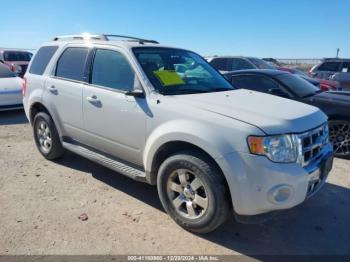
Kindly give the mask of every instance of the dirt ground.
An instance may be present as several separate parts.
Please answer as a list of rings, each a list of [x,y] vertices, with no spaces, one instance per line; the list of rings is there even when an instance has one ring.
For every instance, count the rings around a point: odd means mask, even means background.
[[[0,112],[0,255],[13,254],[195,254],[242,254],[253,258],[260,254],[350,254],[350,161],[336,159],[333,170],[324,188],[320,193],[303,204],[281,214],[264,224],[256,225],[248,225],[238,224],[232,219],[213,233],[201,236],[188,233],[176,225],[165,213],[158,199],[156,188],[130,179],[91,162],[71,153],[66,153],[63,159],[53,162],[45,160],[36,150],[32,137],[31,128],[21,110],[16,112]],[[88,216],[88,221],[81,221],[77,217],[85,212]]]

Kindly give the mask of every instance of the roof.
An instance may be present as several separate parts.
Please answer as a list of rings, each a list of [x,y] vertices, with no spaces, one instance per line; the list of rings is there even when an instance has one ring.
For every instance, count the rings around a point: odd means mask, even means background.
[[[246,70],[240,70],[224,73],[224,75],[229,75],[246,74],[250,74],[248,73],[255,74],[259,74],[263,75],[274,76],[284,74],[290,74],[287,72],[279,70],[267,69],[248,69]]]

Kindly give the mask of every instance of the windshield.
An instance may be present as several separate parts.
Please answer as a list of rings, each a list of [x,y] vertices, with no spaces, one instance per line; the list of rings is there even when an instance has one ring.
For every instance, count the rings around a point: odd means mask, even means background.
[[[29,62],[32,56],[32,54],[28,52],[20,51],[7,51],[3,53],[4,59],[6,61],[25,61]]]
[[[184,94],[203,93],[233,90],[232,85],[203,59],[198,55],[192,52],[178,49],[164,48],[143,48],[133,48],[133,51],[138,61],[152,84],[156,90],[165,95],[175,95]]]
[[[320,89],[307,81],[299,77],[295,76],[291,74],[282,74],[277,76],[277,80],[278,79],[284,84],[293,92],[298,96],[301,97],[305,97],[313,95],[321,91],[320,90]]]
[[[0,78],[7,78],[16,77],[16,76],[12,71],[11,72],[7,66],[1,63],[0,64]]]
[[[257,68],[258,69],[277,69],[265,61],[261,59],[253,58],[249,58],[249,59]]]

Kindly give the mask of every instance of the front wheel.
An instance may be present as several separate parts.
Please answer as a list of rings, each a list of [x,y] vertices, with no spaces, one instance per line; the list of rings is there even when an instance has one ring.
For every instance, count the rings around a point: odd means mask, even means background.
[[[160,199],[164,208],[175,222],[187,230],[197,233],[207,233],[214,230],[224,222],[228,216],[231,210],[227,188],[224,177],[221,172],[211,160],[200,152],[194,151],[186,151],[172,156],[165,160],[159,169],[157,183],[158,191]]]
[[[337,157],[346,158],[350,158],[350,121],[348,120],[330,120],[329,123],[329,131],[330,139],[333,145],[334,151],[334,155]]]

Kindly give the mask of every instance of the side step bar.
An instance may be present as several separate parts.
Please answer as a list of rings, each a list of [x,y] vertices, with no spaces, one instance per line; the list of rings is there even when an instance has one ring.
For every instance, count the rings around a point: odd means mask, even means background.
[[[86,158],[92,161],[100,164],[106,167],[131,178],[138,181],[147,182],[146,178],[146,174],[144,171],[137,169],[119,161],[106,156],[102,154],[89,149],[81,145],[67,142],[63,142],[63,147],[66,149]]]

